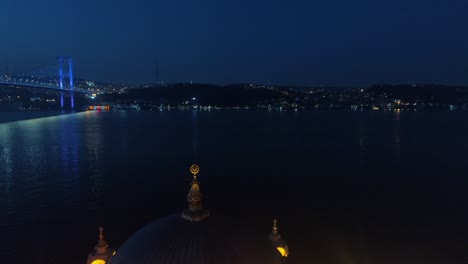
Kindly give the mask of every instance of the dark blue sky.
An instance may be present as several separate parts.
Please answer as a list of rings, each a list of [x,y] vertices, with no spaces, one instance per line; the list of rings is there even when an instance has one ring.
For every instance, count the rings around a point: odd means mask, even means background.
[[[252,82],[274,84],[317,85],[367,85],[375,83],[419,83],[468,84],[468,0],[324,0],[318,1],[268,0],[81,0],[2,0],[0,4],[0,65],[8,64],[11,71],[21,71],[50,61],[58,55],[73,55],[77,76],[97,80],[142,83],[155,81],[156,61],[159,66],[159,81],[184,81],[224,83]]]

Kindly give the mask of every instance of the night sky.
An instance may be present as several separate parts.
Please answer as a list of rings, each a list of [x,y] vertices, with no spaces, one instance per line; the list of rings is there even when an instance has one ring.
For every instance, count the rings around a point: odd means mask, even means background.
[[[379,83],[431,83],[468,85],[468,0],[323,0],[319,1],[269,0],[146,0],[0,0],[0,57],[1,73],[6,63],[11,71],[24,71],[53,60],[58,55],[74,56],[77,77],[113,82],[142,83],[158,81],[173,82],[205,82],[222,84],[251,82],[270,84],[358,86]]]

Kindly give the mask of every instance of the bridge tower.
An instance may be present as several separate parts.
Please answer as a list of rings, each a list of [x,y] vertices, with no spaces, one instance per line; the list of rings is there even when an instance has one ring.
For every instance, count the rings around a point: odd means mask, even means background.
[[[73,68],[72,59],[69,55],[68,57],[63,56],[59,56],[61,57],[57,57],[57,59],[59,67],[59,83],[60,89],[66,89],[70,91],[74,91]],[[72,92],[70,96],[71,103],[71,107],[73,110],[74,106],[74,96]],[[60,100],[61,100],[61,106],[63,109],[64,105],[64,96],[62,92]],[[64,84],[64,82],[68,79],[69,84],[68,85]]]

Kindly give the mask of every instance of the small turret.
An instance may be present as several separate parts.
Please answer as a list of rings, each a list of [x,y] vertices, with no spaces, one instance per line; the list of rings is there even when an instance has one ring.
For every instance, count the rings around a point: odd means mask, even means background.
[[[269,238],[273,245],[278,251],[281,255],[282,257],[287,258],[289,255],[289,249],[287,244],[285,241],[281,236],[278,231],[278,227],[277,224],[278,222],[275,218],[273,221],[273,226],[272,231],[269,235]]]
[[[94,249],[88,256],[87,264],[106,264],[115,253],[114,249],[110,248],[106,241],[104,240],[103,227],[99,227],[99,239]]]

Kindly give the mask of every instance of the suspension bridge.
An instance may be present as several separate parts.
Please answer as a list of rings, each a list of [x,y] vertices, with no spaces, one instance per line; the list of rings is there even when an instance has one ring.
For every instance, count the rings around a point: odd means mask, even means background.
[[[11,85],[41,89],[51,89],[60,91],[61,96],[60,100],[62,108],[64,105],[64,98],[65,94],[70,94],[71,108],[74,108],[74,93],[82,93],[91,94],[92,92],[86,89],[75,87],[73,71],[73,62],[72,57],[59,56],[54,61],[45,64],[32,70],[23,72],[18,72],[10,74],[0,75],[0,84]]]

